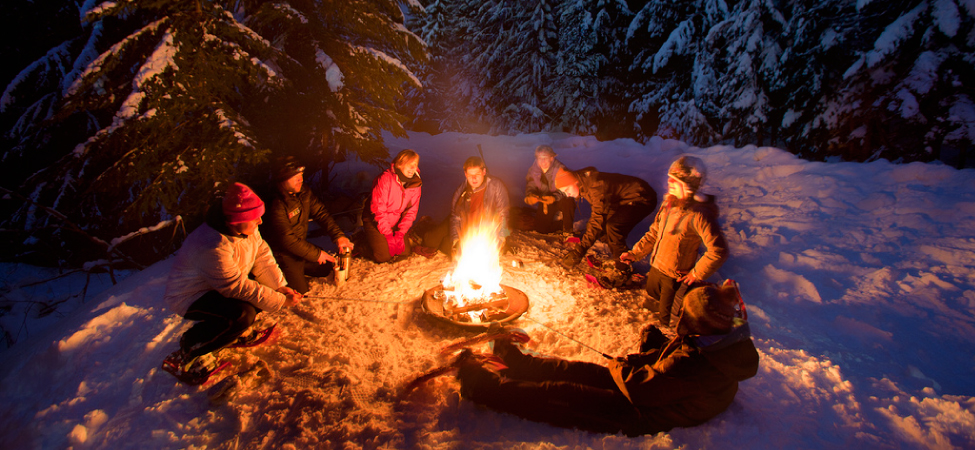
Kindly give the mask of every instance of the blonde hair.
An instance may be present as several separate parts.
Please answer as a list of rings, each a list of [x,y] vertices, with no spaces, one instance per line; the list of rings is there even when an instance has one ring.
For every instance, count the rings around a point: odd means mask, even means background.
[[[419,155],[414,150],[410,149],[404,149],[399,152],[393,159],[393,165],[399,167],[419,159]]]

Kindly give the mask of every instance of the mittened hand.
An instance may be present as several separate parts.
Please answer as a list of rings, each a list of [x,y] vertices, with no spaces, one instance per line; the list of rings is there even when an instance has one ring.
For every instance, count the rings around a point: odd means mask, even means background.
[[[555,202],[555,197],[550,195],[545,195],[547,196],[542,196],[538,201],[546,205],[549,205]]]
[[[386,235],[390,256],[394,257],[401,254],[405,252],[405,242],[403,234],[397,232],[391,235]]]
[[[539,198],[538,197],[533,195],[528,195],[530,196],[526,196],[524,200],[527,205],[532,206],[539,202]]]

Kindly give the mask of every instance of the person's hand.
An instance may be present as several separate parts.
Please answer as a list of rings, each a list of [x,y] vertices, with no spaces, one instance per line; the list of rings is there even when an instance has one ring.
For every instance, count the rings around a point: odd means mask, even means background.
[[[555,202],[555,197],[550,195],[546,195],[541,197],[538,201],[546,205],[550,205]]]
[[[285,295],[286,299],[285,306],[293,306],[297,304],[303,297],[303,295],[295,290],[287,286],[283,286],[276,290]]]
[[[524,200],[526,204],[530,206],[534,205],[539,202],[540,198],[534,195],[527,195]]]
[[[635,262],[635,258],[632,253],[628,252],[625,252],[621,254],[619,259],[623,262],[629,264]]]
[[[335,264],[336,260],[336,259],[325,251],[320,251],[320,254],[317,260],[317,263],[322,265],[330,262]]]
[[[343,236],[339,238],[335,241],[340,253],[352,252],[354,245],[349,238]]]
[[[405,243],[404,236],[401,232],[397,232],[390,235],[386,235],[387,242],[389,251],[391,258],[401,254],[405,252]]]
[[[677,279],[678,282],[691,286],[692,286],[700,281],[694,276],[692,272],[689,273]]]

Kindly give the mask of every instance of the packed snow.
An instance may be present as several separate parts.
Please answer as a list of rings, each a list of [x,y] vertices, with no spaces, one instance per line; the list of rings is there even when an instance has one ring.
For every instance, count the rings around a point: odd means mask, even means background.
[[[598,142],[595,138],[558,134],[499,136],[412,133],[408,138],[386,137],[392,155],[404,147],[417,150],[424,182],[420,213],[440,219],[446,216],[450,195],[463,181],[461,163],[481,145],[490,173],[507,182],[514,205],[521,204],[526,173],[538,144],[552,145],[566,166],[637,175],[663,193],[667,166],[681,153],[701,157],[710,169],[702,191],[716,195],[732,255],[712,282],[730,278],[739,281],[762,362],[757,376],[742,383],[733,406],[703,426],[634,438],[562,429],[487,410],[460,398],[456,379],[443,375],[402,397],[400,387],[414,376],[444,363],[439,348],[475,332],[435,321],[417,308],[417,300],[452,268],[448,258],[418,256],[384,266],[354,259],[350,280],[338,288],[328,279],[315,279],[308,297],[297,307],[258,317],[279,324],[270,344],[246,350],[225,350],[220,354],[234,365],[214,380],[265,360],[273,375],[262,384],[241,391],[224,404],[210,404],[206,387],[186,387],[158,368],[189,324],[164,308],[162,298],[171,257],[78,304],[72,314],[0,354],[0,440],[6,448],[286,448],[492,448],[975,448],[975,169],[958,170],[938,164],[844,163],[807,162],[777,148],[692,147],[672,140]],[[537,236],[516,233],[511,239],[516,251],[502,257],[504,283],[527,293],[531,310],[515,323],[533,337],[529,347],[544,354],[601,363],[600,352],[621,356],[634,350],[640,328],[654,320],[641,306],[644,292],[591,289],[580,274],[541,263],[558,245]],[[335,170],[336,184],[362,193],[378,169],[350,163]],[[23,286],[9,280],[4,296],[30,298]],[[631,246],[649,226],[649,217],[628,237]],[[7,265],[8,280],[29,269]],[[584,228],[586,207],[576,215],[578,229]],[[608,249],[600,242],[592,251],[605,255]]]

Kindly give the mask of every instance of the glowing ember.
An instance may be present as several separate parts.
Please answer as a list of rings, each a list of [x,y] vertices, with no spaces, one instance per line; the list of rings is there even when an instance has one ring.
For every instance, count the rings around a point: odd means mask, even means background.
[[[445,276],[442,284],[445,297],[444,306],[453,309],[464,307],[473,308],[465,313],[471,317],[471,321],[476,323],[481,321],[481,308],[472,309],[483,303],[485,308],[506,296],[500,284],[502,272],[500,260],[500,245],[497,235],[497,222],[489,221],[486,226],[469,226],[461,239],[461,254],[455,270]]]

